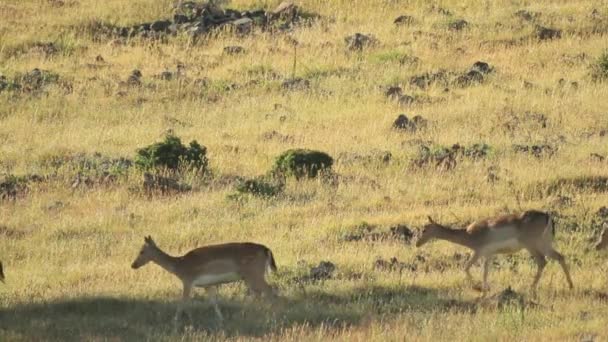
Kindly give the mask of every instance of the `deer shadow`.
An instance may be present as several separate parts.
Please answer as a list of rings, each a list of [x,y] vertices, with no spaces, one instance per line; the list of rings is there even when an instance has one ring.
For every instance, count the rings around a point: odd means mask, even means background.
[[[318,290],[270,301],[252,298],[242,300],[220,299],[220,307],[225,319],[221,324],[216,317],[212,305],[199,297],[187,307],[188,317],[182,317],[177,328],[174,322],[177,303],[170,299],[166,301],[128,298],[94,297],[82,297],[56,300],[43,303],[24,304],[0,309],[0,335],[24,337],[28,339],[88,340],[93,339],[145,340],[168,336],[180,336],[185,331],[210,335],[219,334],[224,337],[259,337],[267,334],[278,333],[293,326],[304,325],[309,327],[342,328],[357,325],[377,315],[385,316],[409,311],[428,312],[440,310],[475,311],[475,305],[469,302],[441,297],[436,289],[413,286],[392,287],[374,286],[363,286],[330,294]]]

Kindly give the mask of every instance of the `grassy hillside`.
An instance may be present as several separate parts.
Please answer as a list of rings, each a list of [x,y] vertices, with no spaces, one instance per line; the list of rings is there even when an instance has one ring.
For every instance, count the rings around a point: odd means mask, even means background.
[[[606,254],[590,249],[607,219],[597,211],[608,204],[608,43],[608,10],[602,0],[531,1],[297,1],[301,12],[310,18],[285,29],[256,27],[245,36],[220,28],[193,39],[185,32],[159,37],[121,36],[111,30],[174,17],[171,0],[2,0],[0,4],[0,137],[0,256],[7,280],[0,288],[0,340],[325,340],[362,341],[413,340],[608,340],[608,267]],[[491,294],[485,299],[466,282],[462,267],[470,251],[446,242],[434,242],[419,249],[397,238],[356,238],[403,224],[413,229],[423,227],[427,216],[460,227],[482,217],[528,209],[546,210],[556,214],[556,245],[571,266],[575,289],[569,292],[557,262],[547,265],[536,300],[528,292],[536,268],[527,253],[497,257],[490,274]],[[268,278],[285,299],[273,304],[247,296],[244,284],[222,286],[221,305],[226,321],[220,327],[201,289],[190,321],[175,331],[172,321],[182,284],[155,265],[134,272],[130,266],[147,234],[174,256],[208,243],[250,240],[272,248],[280,271]],[[129,164],[138,149],[162,140],[171,131],[186,143],[196,140],[207,148],[209,172],[172,175],[190,191],[147,195],[143,188],[143,171]],[[236,194],[237,180],[267,174],[277,156],[291,148],[319,149],[334,157],[333,175],[322,179],[288,180],[282,192],[269,198]],[[329,280],[299,282],[321,261],[331,261],[337,268]],[[272,10],[280,1],[230,0],[225,8]],[[392,128],[399,114],[423,117],[427,123],[403,129]],[[357,51],[347,48],[346,36],[364,33],[373,41]],[[522,299],[505,304],[499,296],[509,285]],[[377,260],[394,258],[404,267],[377,267]],[[491,72],[468,72],[478,60],[489,64]],[[401,96],[386,96],[390,87],[401,87]],[[224,52],[227,46],[242,46],[241,54]],[[290,89],[282,83],[293,78],[303,79]],[[399,26],[393,21],[403,14],[412,18]],[[472,269],[477,280],[482,276],[478,264]],[[129,79],[135,69],[142,76]]]

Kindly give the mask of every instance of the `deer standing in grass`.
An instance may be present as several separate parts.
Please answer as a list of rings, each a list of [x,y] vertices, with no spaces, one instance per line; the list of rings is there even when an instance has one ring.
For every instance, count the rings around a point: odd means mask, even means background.
[[[546,257],[559,261],[571,290],[573,285],[568,268],[563,256],[553,248],[554,229],[553,220],[549,214],[533,210],[517,214],[501,216],[474,222],[465,229],[454,229],[438,224],[429,216],[429,222],[424,228],[415,246],[420,247],[433,238],[444,240],[470,248],[473,252],[473,255],[464,266],[468,281],[473,282],[470,269],[473,264],[481,258],[485,258],[483,265],[483,282],[481,290],[485,292],[489,289],[487,279],[492,258],[495,254],[512,253],[525,249],[532,255],[537,266],[537,271],[532,284],[532,292],[536,294],[536,289],[546,263]]]
[[[189,300],[193,287],[204,287],[209,295],[219,320],[223,320],[217,301],[217,292],[216,285],[244,280],[250,289],[256,294],[264,294],[271,297],[275,297],[274,292],[265,279],[266,270],[276,271],[276,264],[271,250],[263,245],[252,243],[231,243],[206,246],[194,249],[182,256],[176,257],[168,255],[157,246],[149,235],[144,240],[145,242],[138,256],[132,264],[132,269],[137,269],[151,261],[157,264],[180,279],[183,284],[182,302],[176,314],[177,320]]]

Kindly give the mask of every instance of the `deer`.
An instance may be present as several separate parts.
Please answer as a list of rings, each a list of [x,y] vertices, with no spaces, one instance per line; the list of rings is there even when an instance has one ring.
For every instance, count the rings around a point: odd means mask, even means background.
[[[445,240],[468,248],[473,251],[473,255],[467,262],[464,269],[468,281],[474,284],[470,271],[471,266],[481,258],[485,259],[483,263],[483,281],[481,290],[484,294],[489,290],[488,275],[493,256],[497,254],[510,254],[525,249],[531,254],[537,266],[537,271],[531,286],[532,292],[535,296],[537,286],[547,262],[546,258],[556,260],[561,266],[570,289],[574,288],[568,267],[562,254],[555,250],[552,245],[555,232],[553,218],[548,214],[534,209],[520,213],[500,216],[476,221],[472,223],[465,229],[454,229],[437,223],[428,215],[429,223],[425,225],[419,238],[416,243],[417,248],[434,239]],[[472,287],[479,289],[476,285]]]
[[[135,270],[151,262],[155,263],[168,272],[176,276],[183,283],[183,290],[180,304],[175,317],[177,321],[189,300],[194,287],[200,287],[205,288],[219,321],[223,321],[223,317],[218,305],[217,296],[217,285],[243,280],[254,294],[275,298],[276,294],[264,278],[267,271],[276,272],[277,268],[273,254],[270,249],[263,245],[249,242],[241,243],[229,243],[203,246],[192,250],[182,256],[172,256],[166,253],[157,246],[151,236],[147,236],[139,253],[131,266]]]
[[[605,228],[601,234],[600,237],[599,241],[596,243],[595,248],[598,251],[606,248],[607,246],[608,248],[608,228]]]

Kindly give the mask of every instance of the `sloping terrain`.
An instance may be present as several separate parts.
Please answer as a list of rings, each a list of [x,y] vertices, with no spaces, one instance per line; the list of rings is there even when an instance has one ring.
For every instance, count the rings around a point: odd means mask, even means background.
[[[608,9],[602,0],[542,1],[298,1],[294,7],[267,0],[237,0],[213,5],[186,1],[176,8],[171,0],[1,0],[0,11],[0,255],[7,281],[0,286],[0,340],[252,340],[521,340],[573,340],[600,341],[608,339],[608,255],[591,247],[608,222],[608,124]],[[268,278],[285,299],[274,304],[249,297],[243,284],[224,285],[220,291],[225,323],[220,326],[201,289],[190,320],[176,331],[172,321],[182,284],[155,265],[134,272],[130,267],[146,235],[152,235],[159,246],[176,256],[203,244],[231,241],[256,241],[272,248],[280,272]],[[526,209],[548,210],[556,216],[556,245],[571,266],[575,289],[569,292],[558,264],[549,262],[536,299],[528,294],[536,266],[527,253],[496,257],[490,275],[492,293],[485,299],[466,282],[462,267],[470,251],[442,241],[416,249],[412,235],[432,216],[435,220],[462,227],[479,218]],[[176,171],[153,172],[138,150],[176,136],[193,151],[205,151],[196,171],[181,164]],[[318,177],[274,177],[283,152],[302,148],[331,155],[331,172],[319,172]],[[480,280],[480,267],[472,269]]]

